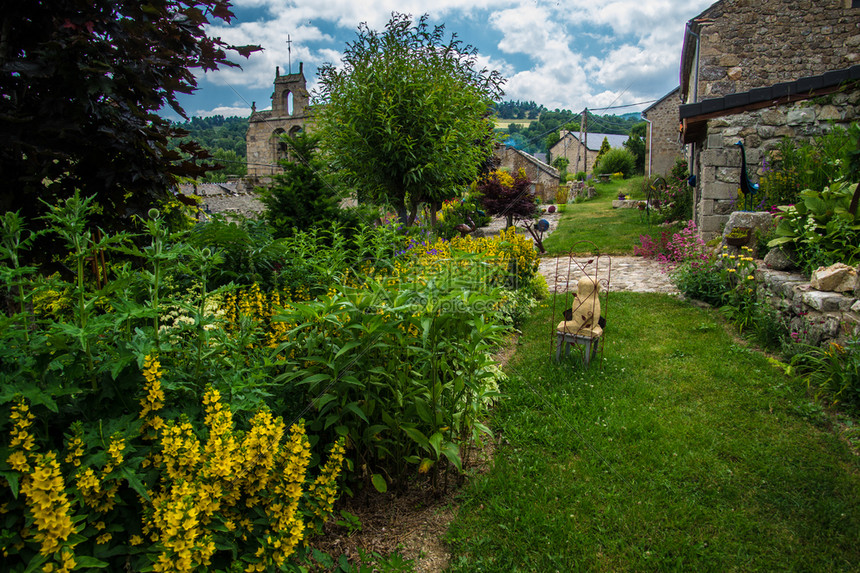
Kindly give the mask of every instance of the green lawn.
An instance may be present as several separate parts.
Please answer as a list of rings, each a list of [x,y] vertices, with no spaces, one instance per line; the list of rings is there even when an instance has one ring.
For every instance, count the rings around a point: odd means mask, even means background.
[[[508,397],[497,407],[491,425],[500,441],[491,470],[470,482],[447,538],[452,551],[449,571],[857,571],[860,557],[860,461],[830,428],[823,413],[809,404],[804,384],[787,378],[764,357],[731,339],[716,310],[700,309],[666,295],[616,293],[605,307],[608,325],[604,368],[595,363],[586,371],[571,363],[558,364],[551,358],[549,305],[544,303],[525,325],[516,352],[506,369],[510,377],[503,390]]]
[[[657,233],[638,209],[613,209],[611,203],[621,191],[635,199],[644,199],[640,188],[643,180],[642,176],[629,179],[596,184],[597,197],[581,203],[569,204],[562,215],[559,227],[543,243],[549,255],[566,254],[577,241],[588,240],[597,244],[603,253],[616,255],[633,254],[633,246],[639,244],[639,235]],[[589,250],[587,246],[581,245],[577,252],[585,252]]]

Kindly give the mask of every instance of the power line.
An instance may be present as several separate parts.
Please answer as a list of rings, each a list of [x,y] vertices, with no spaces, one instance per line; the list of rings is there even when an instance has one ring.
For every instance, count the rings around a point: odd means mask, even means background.
[[[607,110],[612,109],[618,109],[637,106],[647,104],[653,103],[659,101],[657,99],[645,101],[629,104],[614,106],[605,107],[599,108],[590,108],[588,109],[599,111]]]

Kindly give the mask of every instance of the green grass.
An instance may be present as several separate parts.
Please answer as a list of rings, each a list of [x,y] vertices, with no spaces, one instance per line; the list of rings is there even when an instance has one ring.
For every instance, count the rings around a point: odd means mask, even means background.
[[[595,362],[587,372],[571,363],[555,364],[550,346],[551,315],[546,303],[527,321],[515,354],[507,368],[510,378],[503,389],[507,397],[496,410],[491,424],[501,441],[489,473],[475,478],[463,493],[461,506],[446,538],[452,549],[450,572],[500,571],[856,571],[860,556],[860,462],[827,426],[822,414],[811,416],[804,385],[787,378],[763,356],[739,345],[727,334],[716,311],[700,309],[666,295],[616,293],[604,307],[609,324],[602,371]]]
[[[634,246],[639,244],[639,235],[655,232],[638,209],[613,209],[611,204],[621,191],[635,199],[643,199],[640,187],[644,178],[640,176],[629,179],[596,184],[597,197],[580,203],[569,204],[560,221],[559,227],[543,242],[549,256],[568,253],[577,241],[586,240],[592,241],[598,245],[602,253],[615,255],[632,254]],[[575,254],[584,253],[590,251],[587,246],[580,245]]]

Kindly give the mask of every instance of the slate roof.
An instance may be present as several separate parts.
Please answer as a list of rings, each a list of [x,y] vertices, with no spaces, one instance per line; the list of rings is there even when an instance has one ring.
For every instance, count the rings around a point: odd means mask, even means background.
[[[842,86],[860,81],[860,65],[855,65],[848,68],[830,71],[820,75],[801,78],[794,81],[778,83],[771,86],[757,88],[744,92],[730,94],[723,97],[708,99],[695,103],[680,105],[679,116],[683,124],[683,143],[690,143],[704,137],[708,119],[769,107],[776,105],[812,98],[839,90]]]
[[[203,197],[227,195],[237,195],[237,183],[234,181],[223,183],[201,183],[196,185],[192,184],[183,184],[179,186],[180,192],[186,195],[194,194]]]
[[[590,151],[599,151],[599,150],[605,137],[608,141],[609,145],[613,148],[621,148],[625,142],[629,139],[629,135],[594,133],[590,132],[587,135],[587,146]],[[578,133],[566,132],[565,137],[569,137],[578,142],[579,140]],[[557,146],[560,143],[556,143],[553,147]],[[563,138],[559,141],[562,142]]]
[[[703,100],[696,103],[680,105],[680,118],[684,119],[710,113],[726,111],[735,108],[766,102],[771,102],[793,96],[813,96],[816,91],[841,85],[846,82],[856,81],[860,80],[860,65],[855,65],[849,68],[831,71],[817,76],[804,77],[794,81],[778,83],[768,87],[757,88],[744,92],[731,94],[721,97]]]

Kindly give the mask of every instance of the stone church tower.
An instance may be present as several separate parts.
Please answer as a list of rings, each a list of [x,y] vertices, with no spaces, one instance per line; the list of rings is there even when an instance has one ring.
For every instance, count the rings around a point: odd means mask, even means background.
[[[248,177],[266,177],[282,171],[276,162],[289,156],[287,146],[279,140],[282,134],[293,136],[304,129],[311,120],[309,106],[309,94],[306,88],[306,80],[303,74],[303,64],[299,62],[299,71],[295,74],[280,75],[280,69],[276,68],[271,110],[257,111],[254,104],[249,121],[249,126],[246,134],[247,168]]]

